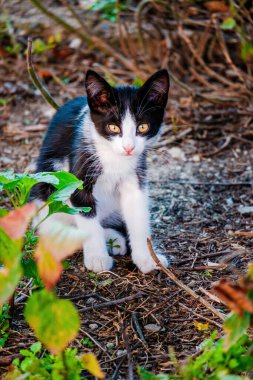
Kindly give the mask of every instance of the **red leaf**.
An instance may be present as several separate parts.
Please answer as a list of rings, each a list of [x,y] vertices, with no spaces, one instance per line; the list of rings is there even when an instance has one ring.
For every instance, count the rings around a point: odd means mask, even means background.
[[[50,290],[56,284],[60,277],[63,268],[62,267],[61,263],[57,261],[47,248],[45,246],[41,237],[36,248],[35,254],[35,258],[36,260],[39,273],[45,285],[46,289]]]
[[[35,203],[29,203],[22,207],[14,210],[10,212],[6,215],[4,217],[0,218],[0,225],[3,229],[12,239],[16,240],[22,238],[32,217],[35,213],[36,211],[36,207]]]

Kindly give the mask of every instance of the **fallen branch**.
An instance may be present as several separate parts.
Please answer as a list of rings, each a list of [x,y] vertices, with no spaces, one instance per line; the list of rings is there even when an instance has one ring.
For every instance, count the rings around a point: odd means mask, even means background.
[[[156,263],[164,273],[166,273],[168,277],[182,289],[203,305],[208,309],[214,314],[222,320],[226,319],[225,318],[224,315],[217,310],[202,297],[197,295],[194,291],[183,283],[168,269],[164,267],[156,255],[153,249],[152,244],[150,239],[148,237],[147,242],[148,248],[152,257]]]
[[[85,312],[91,310],[100,308],[104,308],[108,307],[129,301],[134,300],[132,299],[143,297],[145,294],[142,292],[141,292],[136,293],[136,294],[118,299],[106,302],[100,304],[96,304],[92,306],[79,309],[78,311],[81,312]]]
[[[27,66],[28,72],[32,81],[34,85],[40,92],[42,96],[46,101],[49,105],[51,105],[57,111],[60,107],[56,101],[53,98],[46,88],[40,81],[36,73],[32,63],[32,39],[28,37],[27,57]]]
[[[211,319],[198,313],[197,313],[180,302],[177,304],[180,306],[191,313],[197,317],[206,321],[210,323],[211,324],[213,324],[218,327],[220,328],[224,327],[222,325]]]

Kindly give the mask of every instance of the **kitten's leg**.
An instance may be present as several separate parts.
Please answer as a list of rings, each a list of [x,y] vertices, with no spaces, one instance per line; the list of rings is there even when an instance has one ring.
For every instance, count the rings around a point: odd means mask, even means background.
[[[111,251],[113,255],[124,255],[127,253],[127,249],[126,240],[124,236],[119,232],[114,229],[110,228],[106,228],[105,230],[104,228],[105,236],[105,237],[109,251]]]
[[[143,273],[147,273],[155,269],[159,269],[152,258],[147,245],[147,238],[150,237],[149,213],[148,208],[148,200],[147,191],[140,189],[137,179],[131,179],[133,180],[122,183],[120,188],[122,213],[126,223],[129,235],[133,261]],[[168,260],[162,255],[157,255],[164,266],[168,266]]]
[[[100,224],[96,216],[94,217],[87,217],[79,215],[76,215],[75,218],[77,226],[88,234],[88,236],[84,243],[83,249],[84,251],[84,264],[87,269],[96,272],[104,271],[112,269],[113,264],[113,259],[109,255],[107,251],[105,236],[104,230]]]

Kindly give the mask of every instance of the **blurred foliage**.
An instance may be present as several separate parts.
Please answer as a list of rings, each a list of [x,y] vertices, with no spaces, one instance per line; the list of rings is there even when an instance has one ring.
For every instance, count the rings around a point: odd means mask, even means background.
[[[95,0],[91,6],[90,7],[91,10],[95,12],[99,12],[101,14],[101,18],[108,20],[115,23],[117,21],[117,17],[118,11],[116,4],[116,0]],[[124,11],[126,9],[126,5],[121,2],[119,2],[119,9],[120,11]]]

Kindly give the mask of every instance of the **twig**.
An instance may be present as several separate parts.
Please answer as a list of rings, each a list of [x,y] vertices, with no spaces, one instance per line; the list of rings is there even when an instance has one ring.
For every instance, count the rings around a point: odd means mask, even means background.
[[[199,56],[192,43],[188,36],[186,35],[181,25],[178,28],[178,33],[180,37],[181,37],[188,47],[194,57],[198,62],[206,71],[210,76],[215,78],[220,82],[230,87],[234,88],[238,88],[238,86],[234,84],[208,67],[202,58]]]
[[[158,148],[166,146],[173,143],[178,140],[180,140],[192,132],[193,128],[191,127],[186,129],[174,136],[172,136],[169,138],[165,139],[159,143],[158,142],[155,146],[154,144],[154,148]]]
[[[203,259],[215,257],[219,256],[223,256],[230,255],[232,253],[234,253],[234,251],[230,252],[232,251],[226,252],[228,251],[221,251],[219,252],[211,253],[200,255],[197,257],[196,261]],[[176,262],[175,261],[175,265],[179,266],[193,260],[191,258],[187,258]],[[240,254],[247,253],[247,250],[243,250],[243,251],[240,250],[238,254],[238,255]]]
[[[123,321],[122,328],[122,335],[125,347],[127,352],[128,366],[128,380],[134,380],[133,367],[132,355],[130,347],[129,342],[128,336],[126,332],[126,327],[124,322]]]
[[[33,83],[35,87],[39,90],[41,94],[48,104],[52,106],[57,111],[60,107],[45,87],[40,81],[34,69],[32,62],[32,39],[28,37],[27,57],[27,64],[28,72]]]
[[[134,299],[143,297],[145,294],[142,292],[141,292],[136,293],[136,294],[118,299],[106,302],[100,304],[96,304],[92,306],[79,309],[78,311],[81,312],[85,312],[91,310],[100,308],[104,308],[108,307],[129,301]]]
[[[208,291],[202,287],[200,287],[199,290],[206,295],[212,300],[218,303],[221,303],[221,300],[213,294]]]
[[[148,344],[147,343],[144,336],[138,319],[137,314],[138,313],[134,312],[132,314],[132,320],[135,328],[139,336],[139,337],[144,345]]]
[[[209,318],[198,313],[197,313],[183,304],[179,302],[178,305],[180,306],[191,313],[197,317],[202,319],[210,323],[215,325],[220,328],[224,327],[223,326],[217,322]]]
[[[121,358],[121,359],[114,371],[112,375],[111,380],[117,380],[118,378],[118,374],[123,363],[126,357],[126,355],[123,355]]]
[[[236,232],[231,232],[230,235],[240,236],[247,237],[253,237],[253,232],[239,231],[234,231]]]
[[[91,340],[92,340],[94,344],[98,346],[103,352],[106,352],[106,349],[93,337],[87,332],[81,328],[80,327],[80,331],[84,334]]]
[[[148,248],[152,257],[154,260],[164,273],[166,273],[168,277],[182,289],[192,296],[193,298],[197,300],[214,314],[223,320],[225,319],[223,315],[210,304],[202,297],[197,295],[193,290],[184,284],[168,269],[164,267],[156,255],[153,249],[152,244],[150,239],[148,237],[147,242]]]
[[[225,142],[221,145],[221,147],[217,149],[212,152],[204,154],[202,155],[205,157],[210,157],[215,155],[220,152],[228,146],[232,140],[232,136],[230,135],[225,138]]]
[[[217,270],[223,270],[227,268],[227,264],[217,264],[219,265],[212,266],[208,265],[204,266],[190,267],[182,267],[178,270],[189,271],[194,271]]]
[[[20,359],[24,357],[22,354],[12,354],[14,355],[4,356],[0,357],[0,366],[9,366],[12,362],[15,359],[20,358]]]

